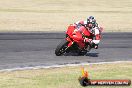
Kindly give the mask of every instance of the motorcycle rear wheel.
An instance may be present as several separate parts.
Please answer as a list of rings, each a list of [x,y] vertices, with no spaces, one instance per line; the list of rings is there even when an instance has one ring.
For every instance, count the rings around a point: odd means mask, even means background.
[[[87,49],[85,50],[80,51],[78,54],[79,55],[83,56],[87,54],[91,49],[91,47],[88,43]]]

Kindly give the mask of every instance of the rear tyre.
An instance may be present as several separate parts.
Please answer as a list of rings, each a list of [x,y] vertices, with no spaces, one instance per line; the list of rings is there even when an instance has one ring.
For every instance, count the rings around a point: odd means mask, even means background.
[[[90,43],[87,47],[87,52],[90,52],[91,48]]]
[[[64,39],[64,40],[61,41],[61,42],[57,47],[55,51],[56,56],[60,56],[65,53],[68,46],[66,45],[68,45],[68,41]]]
[[[85,51],[80,51],[78,54],[78,55],[83,56],[87,54],[87,53],[86,49]]]
[[[79,55],[83,56],[87,54],[87,51],[88,53],[91,49],[91,46],[89,44],[86,49],[79,52],[78,55]]]

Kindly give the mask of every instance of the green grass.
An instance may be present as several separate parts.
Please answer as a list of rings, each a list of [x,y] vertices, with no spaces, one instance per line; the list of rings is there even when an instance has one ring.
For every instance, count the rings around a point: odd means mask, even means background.
[[[81,66],[76,66],[78,67],[72,67],[54,68],[47,69],[29,70],[21,71],[5,72],[1,72],[0,75],[0,88],[84,88],[79,84],[78,79],[78,77],[81,76]],[[132,80],[132,62],[123,62],[125,63],[112,64],[94,65],[92,65],[84,66],[85,70],[87,70],[89,73],[89,77],[92,79],[128,79]],[[111,86],[109,87],[105,87],[105,86],[103,87],[96,87],[99,88],[111,88]],[[124,88],[119,86],[117,87],[113,87],[116,88]],[[131,88],[132,86],[127,86],[129,87],[124,87],[127,88]],[[87,87],[90,88],[97,88],[95,87]]]

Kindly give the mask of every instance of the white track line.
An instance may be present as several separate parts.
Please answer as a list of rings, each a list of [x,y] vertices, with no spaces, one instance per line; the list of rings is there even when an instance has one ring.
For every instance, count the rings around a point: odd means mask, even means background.
[[[14,71],[23,70],[27,70],[40,69],[54,68],[58,68],[70,66],[80,66],[87,65],[100,64],[110,64],[115,63],[113,64],[117,63],[130,62],[132,62],[132,61],[114,61],[112,62],[105,62],[91,63],[87,63],[73,64],[59,65],[43,66],[38,66],[30,67],[16,68],[8,69],[4,69],[0,70],[0,72]]]

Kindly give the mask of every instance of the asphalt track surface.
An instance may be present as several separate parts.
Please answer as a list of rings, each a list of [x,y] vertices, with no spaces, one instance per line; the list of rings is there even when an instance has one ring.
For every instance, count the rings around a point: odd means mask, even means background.
[[[74,54],[69,55],[65,56],[56,56],[54,53],[56,47],[65,36],[65,34],[63,33],[0,33],[0,70],[4,69],[19,68],[29,67],[40,66],[60,65],[71,64],[88,63],[104,62],[119,61],[132,61],[132,32],[130,33],[103,33],[103,37],[100,43],[99,48],[100,49],[93,49],[85,56],[78,56]]]

